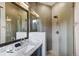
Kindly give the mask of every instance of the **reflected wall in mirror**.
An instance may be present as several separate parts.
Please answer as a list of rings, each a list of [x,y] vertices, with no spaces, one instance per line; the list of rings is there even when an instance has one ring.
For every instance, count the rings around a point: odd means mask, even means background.
[[[42,28],[42,24],[40,18],[35,16],[36,15],[34,15],[30,13],[30,32],[40,32]]]
[[[15,3],[7,2],[5,4],[5,10],[6,14],[5,12],[6,20],[6,42],[10,42],[15,40],[19,40],[15,38],[17,37],[16,36],[17,32],[26,32],[26,37],[22,37],[24,38],[27,38],[28,34],[28,28],[27,30],[28,25],[27,21],[28,23],[28,12],[25,10],[21,8],[17,5]]]

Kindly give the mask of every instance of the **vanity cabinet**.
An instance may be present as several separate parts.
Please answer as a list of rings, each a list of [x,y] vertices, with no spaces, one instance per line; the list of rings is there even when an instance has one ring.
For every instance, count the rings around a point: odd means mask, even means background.
[[[35,51],[34,52],[31,56],[42,56],[42,45]]]

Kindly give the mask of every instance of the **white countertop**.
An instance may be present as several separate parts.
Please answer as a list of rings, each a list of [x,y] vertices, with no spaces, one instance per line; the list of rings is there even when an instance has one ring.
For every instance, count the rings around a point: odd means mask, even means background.
[[[45,48],[45,33],[36,32],[36,33],[34,33],[32,32],[32,33],[29,33],[29,40],[27,44],[27,41],[24,41],[26,43],[20,47],[20,46],[18,50],[16,50],[16,48],[14,46],[17,43],[15,43],[8,46],[5,46],[5,47],[0,48],[0,56],[29,56],[32,55],[32,53],[36,51],[36,49],[38,49],[42,45],[42,55],[45,56],[46,53],[46,48]],[[13,46],[13,50],[12,50],[13,53],[9,53],[7,52],[8,48],[10,50],[12,49],[12,46]],[[28,39],[27,39],[28,40]],[[18,42],[17,42],[18,43]],[[2,51],[1,51],[2,50]]]
[[[7,53],[7,51],[6,51],[2,53],[0,53],[0,56],[29,56],[38,48],[42,45],[42,42],[41,41],[37,42],[35,42],[29,41],[28,45],[27,45],[20,49],[16,51],[11,51],[14,53]]]

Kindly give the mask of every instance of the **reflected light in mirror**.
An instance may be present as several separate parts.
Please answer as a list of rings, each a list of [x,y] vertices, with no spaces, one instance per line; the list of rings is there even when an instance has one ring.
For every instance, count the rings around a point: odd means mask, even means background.
[[[33,23],[36,23],[37,21],[38,20],[33,20]]]
[[[7,17],[6,21],[10,21],[8,22],[13,21],[11,19]]]

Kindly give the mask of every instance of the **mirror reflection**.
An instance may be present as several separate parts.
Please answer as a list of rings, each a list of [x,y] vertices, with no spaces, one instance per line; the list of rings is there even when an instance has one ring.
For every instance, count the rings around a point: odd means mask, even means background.
[[[31,14],[30,15],[30,31],[32,32],[36,32],[37,30],[37,17]]]
[[[26,32],[26,33],[27,34],[27,13],[26,11],[12,3],[7,2],[5,3],[5,7],[6,15],[5,13],[6,19],[6,42],[8,42],[16,40],[16,33],[19,32]],[[26,35],[26,37],[28,36]]]
[[[42,24],[40,19],[39,18],[39,17],[34,16],[36,15],[30,14],[30,32],[40,32],[42,28]]]

